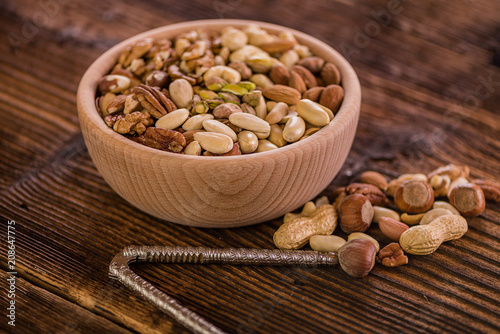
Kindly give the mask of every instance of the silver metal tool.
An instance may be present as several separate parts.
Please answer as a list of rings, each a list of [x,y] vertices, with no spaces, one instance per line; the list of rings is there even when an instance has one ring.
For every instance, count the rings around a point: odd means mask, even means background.
[[[175,299],[162,292],[130,269],[129,264],[135,262],[172,263],[211,264],[215,263],[237,265],[289,266],[329,266],[338,264],[337,254],[332,252],[324,253],[313,251],[283,250],[232,248],[219,249],[199,247],[140,246],[128,246],[115,256],[109,266],[109,276],[118,280],[127,287],[136,292],[169,315],[194,333],[199,334],[226,334],[226,333],[199,315],[178,303]]]

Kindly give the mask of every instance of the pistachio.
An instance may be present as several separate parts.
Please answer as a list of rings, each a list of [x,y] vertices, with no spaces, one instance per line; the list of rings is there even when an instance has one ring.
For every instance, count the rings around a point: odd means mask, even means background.
[[[239,85],[232,84],[228,84],[221,89],[222,92],[227,92],[233,94],[237,96],[243,96],[247,94],[248,93],[247,89],[244,88]]]
[[[204,114],[208,112],[210,108],[209,107],[207,102],[205,101],[201,101],[196,103],[193,109],[196,114]]]
[[[256,115],[256,112],[254,108],[248,104],[246,103],[242,103],[240,106],[240,107],[242,110],[242,112],[247,113],[254,115]]]
[[[198,93],[202,99],[206,100],[209,99],[217,98],[219,96],[214,91],[210,90],[200,90]]]
[[[240,107],[232,103],[223,103],[216,107],[213,111],[213,115],[218,118],[227,118],[232,114],[238,113],[242,113],[242,111]]]
[[[224,102],[228,103],[232,103],[236,105],[239,105],[240,103],[240,99],[234,94],[227,92],[222,92],[222,91],[218,93],[218,97],[222,99]]]
[[[220,91],[224,86],[228,84],[228,82],[220,77],[216,76],[213,76],[205,80],[205,83],[206,87],[212,91]]]
[[[243,96],[242,100],[244,103],[248,103],[250,106],[255,107],[258,105],[262,96],[262,92],[257,90],[249,91],[249,92]]]
[[[254,91],[256,88],[256,84],[250,81],[242,81],[237,85],[243,88],[248,92]]]
[[[183,79],[177,79],[170,84],[169,89],[170,98],[175,104],[179,108],[185,108],[189,106],[193,98],[193,89],[191,85],[187,80]]]

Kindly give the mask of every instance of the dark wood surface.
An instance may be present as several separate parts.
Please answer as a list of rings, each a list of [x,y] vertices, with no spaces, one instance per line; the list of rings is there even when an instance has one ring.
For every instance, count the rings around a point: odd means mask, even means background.
[[[96,57],[121,40],[154,27],[188,20],[225,17],[261,20],[293,27],[322,39],[346,55],[358,73],[364,91],[361,116],[354,146],[340,174],[324,192],[328,196],[333,188],[355,180],[363,170],[374,169],[392,177],[407,172],[428,172],[450,162],[470,165],[472,177],[500,179],[500,2],[495,0],[419,1],[263,1],[123,1],[3,0],[0,4],[0,175],[1,266],[0,295],[2,310],[0,332],[16,333],[185,333],[173,320],[107,277],[107,266],[114,255],[126,245],[191,245],[196,246],[273,248],[272,235],[281,222],[277,220],[246,228],[228,229],[203,229],[180,226],[156,219],[130,206],[109,188],[94,167],[85,148],[77,120],[75,96],[80,77]],[[500,206],[489,201],[484,214],[468,220],[470,229],[462,239],[446,243],[430,256],[411,256],[409,265],[393,269],[377,265],[366,279],[353,279],[337,268],[286,268],[178,265],[136,265],[135,270],[187,306],[230,333],[413,333],[492,333],[500,331],[500,241]],[[7,220],[17,221],[17,327],[8,326],[4,315],[7,301]],[[377,24],[373,14],[390,9],[399,11]],[[375,226],[368,230],[384,244],[388,243]],[[360,36],[366,28],[369,36]]]

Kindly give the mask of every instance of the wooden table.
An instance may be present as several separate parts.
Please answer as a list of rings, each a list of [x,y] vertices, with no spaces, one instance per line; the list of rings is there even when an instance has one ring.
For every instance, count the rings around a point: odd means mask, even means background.
[[[154,218],[130,206],[108,187],[89,158],[77,121],[75,98],[78,81],[91,62],[108,48],[127,37],[155,27],[181,21],[210,18],[240,18],[261,20],[297,28],[325,41],[347,56],[359,74],[363,92],[362,111],[354,146],[341,172],[323,194],[357,179],[363,170],[373,169],[392,177],[408,172],[428,172],[450,162],[469,165],[473,176],[499,180],[500,170],[500,39],[500,2],[495,0],[419,1],[391,0],[283,1],[119,1],[7,0],[0,2],[0,164],[1,268],[0,295],[2,310],[0,330],[13,333],[186,333],[176,322],[107,277],[109,261],[126,245],[191,245],[195,246],[273,248],[272,236],[280,220],[238,229],[203,229],[180,226]],[[411,256],[409,265],[392,269],[377,265],[367,278],[354,280],[337,267],[308,269],[277,267],[174,265],[136,265],[136,272],[224,330],[233,333],[285,333],[380,332],[387,333],[436,332],[457,333],[500,332],[500,296],[500,206],[490,201],[482,215],[468,220],[470,229],[462,239],[446,243],[430,256]],[[7,221],[16,221],[16,328],[9,326],[6,319],[7,295]],[[375,225],[368,231],[386,243]]]

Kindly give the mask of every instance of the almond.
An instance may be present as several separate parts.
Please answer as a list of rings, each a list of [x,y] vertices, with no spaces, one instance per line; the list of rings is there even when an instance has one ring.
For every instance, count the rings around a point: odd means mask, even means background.
[[[399,239],[402,233],[409,229],[408,225],[405,224],[394,219],[387,217],[381,217],[379,221],[379,227],[381,231],[385,236],[394,241],[399,241]]]
[[[278,84],[287,85],[290,77],[290,73],[284,65],[278,64],[272,67],[269,75],[272,81],[276,84]]]
[[[325,86],[334,84],[336,85],[340,84],[341,80],[341,76],[340,72],[337,67],[333,64],[328,62],[329,63],[326,63],[321,71],[320,75],[322,79]]]
[[[303,98],[306,99],[308,99],[312,101],[317,102],[320,100],[320,97],[325,88],[323,87],[321,87],[317,86],[319,87],[314,87],[309,89],[303,94]]]
[[[300,60],[298,64],[308,69],[310,72],[315,73],[319,73],[325,63],[325,61],[323,58],[315,56],[310,56],[312,57],[307,57]]]
[[[361,174],[360,178],[360,182],[370,184],[376,186],[380,189],[385,191],[387,189],[388,183],[385,177],[381,174],[377,172],[373,171],[366,171]]]
[[[294,65],[291,69],[292,72],[296,72],[300,75],[307,87],[308,88],[310,88],[318,86],[318,83],[315,76],[306,68],[300,65]]]
[[[260,45],[260,48],[265,51],[272,54],[275,53],[282,53],[294,47],[296,43],[295,41],[284,39],[280,39]]]
[[[324,90],[319,101],[320,104],[328,108],[333,112],[337,112],[343,99],[344,95],[344,91],[342,87],[338,85],[328,85]]]
[[[306,92],[307,91],[307,87],[304,81],[300,75],[296,72],[292,71],[289,78],[288,85],[293,88],[294,88],[302,94]]]
[[[270,86],[263,89],[263,95],[267,98],[274,101],[278,102],[282,102],[286,103],[290,105],[296,104],[301,98],[301,93],[297,90],[291,87],[283,85],[276,85]]]

